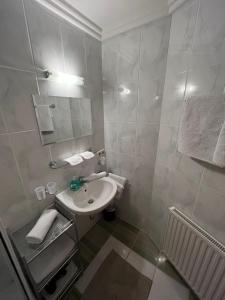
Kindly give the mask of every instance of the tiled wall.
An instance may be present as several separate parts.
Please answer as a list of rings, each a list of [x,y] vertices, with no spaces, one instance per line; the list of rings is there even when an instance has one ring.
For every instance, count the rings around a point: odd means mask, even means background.
[[[59,188],[65,188],[73,175],[82,175],[90,173],[97,166],[95,161],[78,168],[67,167],[53,171],[47,166],[50,160],[64,157],[85,150],[90,147],[94,150],[98,150],[104,147],[104,132],[102,92],[101,55],[101,43],[77,28],[56,17],[32,0],[1,0],[0,11],[0,38],[1,42],[0,51],[0,178],[0,215],[12,230],[16,229],[28,221],[42,209],[51,200],[39,202],[35,199],[33,190],[36,186],[45,184],[49,181],[56,181]],[[75,97],[84,95],[91,98],[94,135],[76,140],[42,147],[37,126],[31,94],[38,94],[55,96],[68,96]],[[41,79],[40,74],[41,69],[46,69],[84,76],[86,85],[85,89],[74,86],[67,86]],[[89,219],[81,219],[80,222],[90,226]]]
[[[177,152],[177,142],[178,126],[182,111],[184,99],[190,95],[215,95],[224,93],[225,77],[225,0],[189,0],[173,14],[172,19],[166,76],[162,108],[157,156],[150,213],[150,234],[159,245],[164,229],[167,209],[170,205],[175,205],[191,217],[222,242],[225,243],[225,170],[195,161]]]
[[[170,26],[170,17],[166,17],[125,33],[103,42],[103,87],[104,109],[105,131],[105,145],[107,156],[108,169],[119,175],[127,177],[129,181],[129,189],[119,203],[119,212],[121,217],[135,226],[148,230],[149,226],[149,220],[151,196],[158,137],[163,89],[164,85]],[[121,94],[118,90],[120,86],[126,87],[130,90],[130,94],[125,95]]]

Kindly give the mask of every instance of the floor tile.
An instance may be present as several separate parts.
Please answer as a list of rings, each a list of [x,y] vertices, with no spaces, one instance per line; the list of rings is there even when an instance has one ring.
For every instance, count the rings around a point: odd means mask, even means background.
[[[165,300],[169,299],[176,300],[188,300],[189,298],[189,290],[184,286],[164,273],[157,269],[153,280],[153,283],[148,300]]]
[[[106,221],[103,219],[102,219],[98,222],[98,226],[99,225],[102,227],[111,234],[112,234],[115,229],[115,228],[119,221],[120,220],[116,219],[112,221]]]
[[[109,232],[105,230],[105,229],[97,224],[80,240],[92,251],[92,252],[97,253],[101,248],[110,236]]]
[[[143,275],[130,265],[127,261],[123,259],[113,250],[109,254],[98,269],[91,282],[85,290],[82,299],[89,300],[123,300],[127,299],[131,300],[147,300],[152,284],[152,280]]]
[[[128,256],[126,260],[138,271],[145,276],[152,280],[156,269],[156,267],[147,260],[145,259],[141,256],[136,253],[137,252],[131,251]]]
[[[76,286],[80,293],[82,294],[94,276],[98,269],[109,253],[113,250],[117,252],[121,257],[126,258],[127,258],[128,255],[130,251],[130,249],[125,245],[119,241],[112,237],[110,237],[96,256],[91,263],[84,272],[82,276],[78,281],[76,284]]]
[[[67,296],[64,300],[76,300],[81,299],[80,297],[109,253],[113,250],[115,251],[141,273],[149,278],[153,280],[153,286],[148,300],[162,300],[166,299],[181,300],[197,300],[194,294],[190,293],[185,283],[173,267],[167,260],[165,263],[158,263],[155,259],[160,253],[148,235],[134,227],[123,221],[118,219],[112,222],[107,222],[102,219],[83,237],[80,244],[81,248],[81,255],[85,269],[84,273],[75,285],[75,287]]]
[[[159,250],[158,249],[154,244],[150,238],[146,233],[140,231],[134,245],[132,249],[140,255],[142,256],[151,262],[151,263],[156,264],[156,258],[159,254]]]
[[[95,256],[95,253],[90,250],[84,243],[80,242],[80,250],[81,258],[83,265],[83,266],[85,270],[87,266],[88,266]]]
[[[190,290],[189,300],[198,300],[199,298],[191,291]]]
[[[80,300],[82,295],[80,294],[78,290],[74,287],[72,287],[68,294],[63,297],[62,300]]]
[[[181,276],[179,274],[171,264],[168,260],[167,261],[162,263],[158,263],[157,267],[163,272],[175,280],[185,285],[185,283]]]
[[[131,225],[121,220],[118,220],[118,222],[116,226],[115,225],[115,229],[113,232],[113,236],[125,244],[129,247],[132,247],[137,237],[139,230]]]
[[[108,251],[108,254],[111,250],[115,250],[119,255],[125,259],[127,258],[131,250],[128,246],[123,243],[112,236],[111,236],[105,245],[104,249],[106,250],[104,251]]]

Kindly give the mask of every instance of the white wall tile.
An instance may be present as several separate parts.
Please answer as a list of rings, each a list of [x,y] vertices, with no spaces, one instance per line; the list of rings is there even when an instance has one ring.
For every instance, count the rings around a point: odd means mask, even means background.
[[[163,89],[165,75],[167,54],[169,38],[170,18],[166,17],[138,28],[117,36],[110,40],[103,42],[103,87],[105,130],[105,138],[107,154],[107,161],[108,169],[120,175],[127,177],[129,181],[129,185],[122,198],[118,203],[120,217],[138,227],[144,228],[148,232],[148,218],[151,199],[155,159],[156,157]],[[130,94],[124,95],[117,90],[120,85],[130,89]]]
[[[2,185],[3,198],[0,202],[0,215],[4,214],[8,226],[15,229],[20,227],[30,220],[33,216],[38,214],[53,198],[49,198],[41,203],[36,200],[33,190],[37,185],[45,184],[49,181],[56,181],[59,190],[65,189],[73,175],[79,175],[93,172],[96,167],[96,160],[86,164],[82,169],[69,167],[56,170],[52,170],[47,166],[51,158],[57,159],[62,158],[77,152],[87,150],[91,148],[95,151],[104,148],[104,129],[102,91],[101,83],[102,79],[101,64],[101,43],[58,17],[33,0],[24,0],[25,11],[23,11],[22,0],[13,1],[3,1],[1,5],[0,36],[3,42],[0,52],[0,65],[5,65],[0,67],[0,133],[7,134],[0,137],[3,142],[0,146],[0,158],[3,162],[0,174]],[[42,146],[37,127],[36,119],[31,94],[45,95],[67,97],[90,97],[92,104],[93,123],[94,135],[77,140],[48,146]],[[67,72],[85,77],[85,87],[67,86],[48,80],[43,80],[42,71],[46,69],[52,71]],[[28,36],[29,32],[34,60],[33,64]],[[82,226],[83,233],[90,228],[89,226]],[[24,12],[28,23],[28,29],[26,27]],[[13,68],[23,69],[19,71]],[[5,178],[10,185],[6,184]],[[37,87],[36,74],[38,79]],[[35,66],[37,71],[35,75]]]

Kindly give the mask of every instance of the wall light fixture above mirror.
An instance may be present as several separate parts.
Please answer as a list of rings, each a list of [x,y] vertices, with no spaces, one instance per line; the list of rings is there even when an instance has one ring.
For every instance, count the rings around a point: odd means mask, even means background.
[[[59,83],[72,84],[80,86],[83,86],[84,84],[84,78],[79,76],[74,75],[60,72],[50,72],[49,70],[45,70],[43,73],[45,79],[51,80]]]
[[[33,100],[40,134],[43,145],[59,142],[67,141],[73,139],[79,138],[84,136],[88,136],[93,134],[92,125],[91,100],[87,98],[73,98],[33,95]]]

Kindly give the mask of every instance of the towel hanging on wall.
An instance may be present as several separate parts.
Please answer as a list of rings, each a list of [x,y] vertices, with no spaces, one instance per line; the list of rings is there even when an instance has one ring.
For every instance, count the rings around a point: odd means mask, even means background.
[[[214,97],[212,96],[190,97],[185,101],[184,108],[179,131],[178,142],[178,151],[189,156],[221,167],[225,167],[225,148],[224,150],[225,142],[225,99],[223,95]]]

